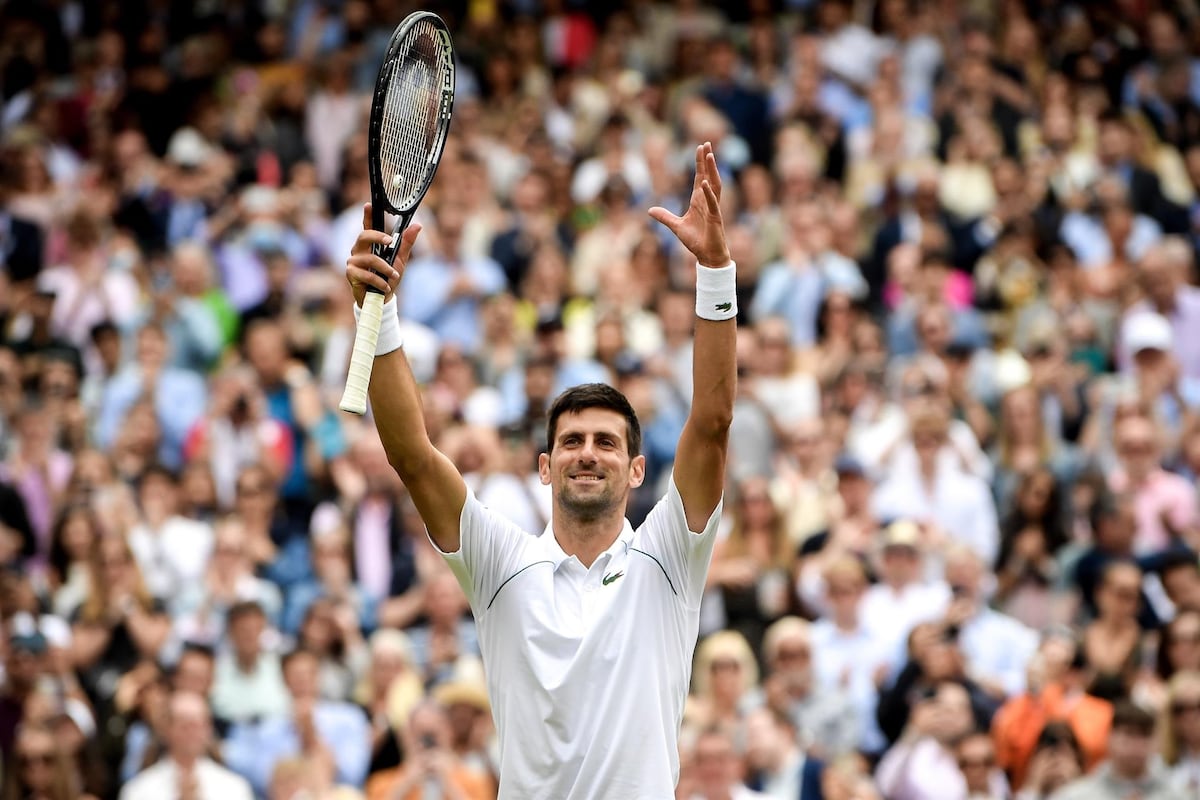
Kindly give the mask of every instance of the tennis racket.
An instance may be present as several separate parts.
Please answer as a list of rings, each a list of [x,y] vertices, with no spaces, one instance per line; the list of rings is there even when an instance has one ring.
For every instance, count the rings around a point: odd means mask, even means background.
[[[394,262],[401,238],[433,180],[444,149],[452,115],[455,84],[454,50],[449,30],[440,16],[427,12],[416,12],[406,17],[394,31],[377,78],[369,119],[369,171],[372,205],[372,228],[384,232],[387,212],[395,216],[391,246],[376,246],[375,253],[390,264]],[[344,411],[360,415],[364,413],[381,320],[383,296],[375,287],[368,286],[358,323],[344,394],[339,406]]]

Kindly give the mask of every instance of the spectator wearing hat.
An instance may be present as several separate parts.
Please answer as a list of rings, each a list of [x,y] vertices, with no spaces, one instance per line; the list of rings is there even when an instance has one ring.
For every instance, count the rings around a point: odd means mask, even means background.
[[[1200,404],[1200,380],[1182,373],[1181,366],[1174,354],[1175,342],[1171,323],[1167,317],[1152,311],[1143,311],[1126,316],[1121,327],[1121,342],[1130,359],[1132,381],[1125,384],[1136,387],[1139,396],[1168,427],[1175,434],[1182,432],[1187,415]]]
[[[451,731],[451,745],[464,767],[495,785],[498,771],[498,753],[490,702],[482,672],[482,660],[464,660],[459,662],[451,678],[435,687],[432,693],[433,699],[447,710]]]
[[[166,732],[167,750],[165,758],[138,775],[121,789],[120,800],[158,800],[165,797],[220,797],[232,800],[250,800],[253,796],[250,786],[240,777],[209,758],[207,754],[212,735],[212,726],[207,703],[199,695],[177,692],[169,701]]]
[[[1114,707],[1111,731],[1108,738],[1108,759],[1090,774],[1067,785],[1051,796],[1051,800],[1123,800],[1133,795],[1148,800],[1184,800],[1188,795],[1172,787],[1169,771],[1154,756],[1154,737],[1156,719],[1153,713],[1128,701],[1122,701]]]
[[[1128,323],[1141,314],[1154,313],[1168,319],[1171,329],[1171,352],[1178,364],[1181,378],[1200,380],[1200,288],[1190,285],[1189,281],[1194,264],[1194,252],[1186,241],[1177,237],[1168,237],[1161,243],[1149,249],[1137,263],[1135,277],[1143,298],[1128,307],[1123,321]],[[1117,353],[1119,362],[1124,369],[1130,368],[1134,353],[1122,336]]]
[[[939,619],[945,612],[951,598],[950,590],[943,581],[926,581],[923,536],[919,525],[907,520],[898,520],[884,529],[877,557],[877,581],[865,591],[859,612],[864,624],[871,630],[885,632],[893,638],[895,659],[901,659],[910,632],[919,623]]]

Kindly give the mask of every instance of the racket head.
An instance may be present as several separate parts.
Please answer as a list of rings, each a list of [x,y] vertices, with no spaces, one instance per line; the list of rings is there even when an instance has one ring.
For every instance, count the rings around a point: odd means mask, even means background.
[[[369,119],[369,162],[374,228],[384,230],[385,212],[404,218],[404,228],[432,183],[445,146],[453,110],[455,79],[454,49],[449,29],[439,16],[430,12],[414,12],[405,18],[394,31],[378,74]]]

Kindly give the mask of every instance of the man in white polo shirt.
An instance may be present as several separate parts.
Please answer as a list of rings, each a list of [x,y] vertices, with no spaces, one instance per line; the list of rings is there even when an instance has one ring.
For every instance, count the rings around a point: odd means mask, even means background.
[[[679,441],[670,489],[635,531],[625,517],[628,494],[645,479],[639,422],[624,395],[600,383],[564,391],[549,410],[547,450],[538,460],[541,480],[553,488],[552,522],[540,537],[532,537],[478,503],[449,459],[435,449],[426,433],[417,389],[396,333],[394,304],[387,303],[369,391],[375,420],[390,461],[406,485],[430,533],[463,586],[475,615],[501,747],[499,797],[506,800],[672,800],[678,775],[678,738],[698,628],[699,608],[720,512],[728,436],[736,387],[734,267],[726,244],[719,203],[721,183],[710,144],[696,150],[696,175],[689,207],[682,218],[656,207],[649,215],[669,228],[698,261],[693,405]],[[405,231],[395,269],[371,253],[371,245],[388,241],[385,234],[364,229],[347,262],[347,275],[359,305],[368,284],[391,295],[420,228]]]

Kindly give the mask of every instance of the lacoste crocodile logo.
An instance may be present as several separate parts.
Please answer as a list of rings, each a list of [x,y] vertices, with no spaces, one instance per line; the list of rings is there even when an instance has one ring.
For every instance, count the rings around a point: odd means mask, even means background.
[[[623,576],[624,572],[622,571],[616,573],[607,575],[602,579],[602,584],[606,586],[614,582]]]
[[[725,302],[715,305],[715,310],[721,312],[727,312],[731,310],[732,306],[732,302]]]

